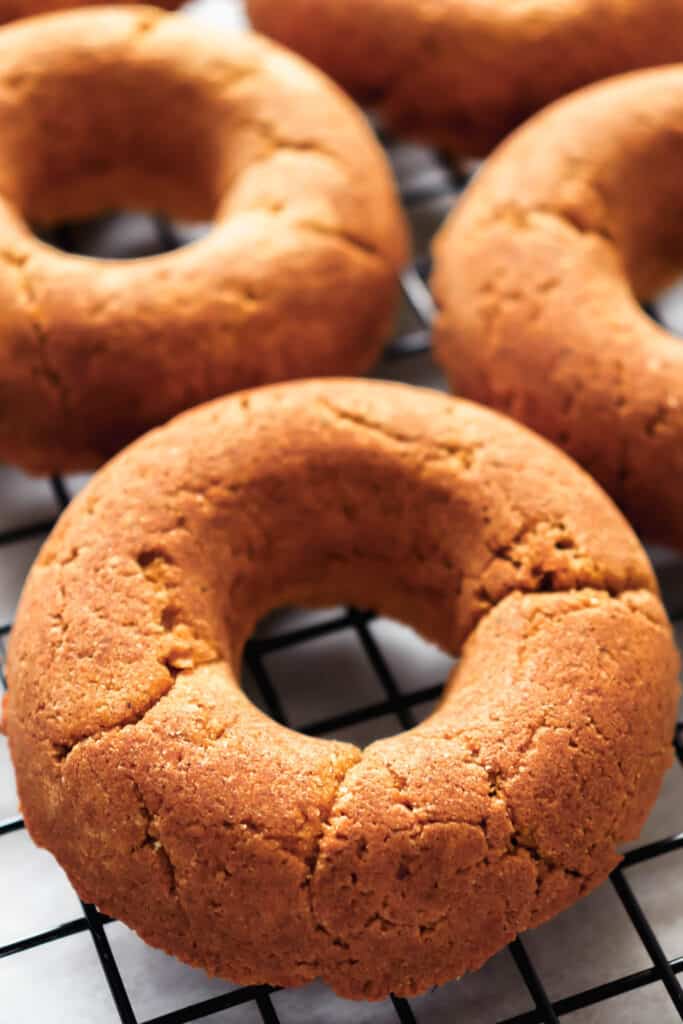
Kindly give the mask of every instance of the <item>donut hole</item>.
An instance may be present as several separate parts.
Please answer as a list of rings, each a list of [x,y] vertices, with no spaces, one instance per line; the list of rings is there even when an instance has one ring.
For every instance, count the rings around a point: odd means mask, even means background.
[[[600,156],[601,168],[593,171],[591,183],[580,190],[568,179],[564,185],[562,207],[582,227],[605,235],[616,243],[621,253],[627,275],[636,294],[646,301],[672,283],[683,270],[683,232],[679,229],[683,219],[683,133],[653,119],[653,128],[642,131],[614,131],[614,137],[606,140],[606,152]]]
[[[683,339],[683,275],[674,283],[674,284],[658,294],[644,309],[660,324],[672,334]]]
[[[229,488],[215,469],[214,483],[202,487],[207,501],[196,507],[184,499],[175,511],[186,517],[181,531],[175,525],[162,542],[140,550],[138,563],[146,579],[167,598],[158,618],[168,650],[186,660],[188,643],[198,663],[208,656],[229,665],[234,678],[243,667],[261,692],[261,706],[294,727],[326,737],[351,724],[346,718],[327,729],[311,727],[321,718],[334,718],[359,707],[375,707],[369,718],[383,718],[380,726],[390,733],[411,722],[401,715],[399,694],[444,683],[452,662],[440,649],[456,657],[483,604],[491,603],[488,593],[481,599],[472,592],[480,580],[464,576],[473,549],[484,562],[491,553],[479,541],[488,507],[450,494],[456,462],[468,466],[473,455],[468,445],[426,451],[409,439],[396,445],[363,411],[343,408],[333,398],[314,401],[324,437],[329,430],[336,439],[333,459],[326,444],[312,444],[307,415],[291,430],[286,450],[274,460],[272,445],[255,435],[255,455]],[[239,420],[258,429],[259,391],[243,397]],[[426,642],[434,660],[424,673],[416,653]],[[327,609],[303,616],[271,611],[283,607]],[[287,709],[297,689],[304,693],[299,714]],[[343,609],[370,608],[393,623]],[[189,560],[185,545],[200,536],[201,542]],[[415,474],[421,455],[429,465],[424,476]],[[287,415],[275,405],[272,429]],[[215,457],[227,442],[221,430]],[[278,699],[286,713],[277,715]],[[184,665],[166,660],[173,669]],[[225,565],[234,566],[227,579]]]
[[[225,105],[220,111],[216,100],[210,97],[197,69],[184,73],[170,56],[154,60],[143,55],[142,42],[138,59],[115,60],[109,53],[99,61],[66,62],[48,73],[26,75],[15,83],[22,99],[0,97],[4,149],[16,155],[0,169],[0,193],[12,199],[27,221],[41,233],[63,223],[86,221],[112,210],[155,210],[180,221],[210,222],[225,190],[224,133],[215,128],[226,120]]]
[[[122,210],[86,220],[55,225],[49,229],[33,228],[36,235],[44,242],[65,252],[96,258],[111,259],[139,259],[171,251],[198,240],[210,230],[210,224],[173,221],[161,215],[143,211]]]
[[[273,712],[273,691],[288,724],[310,735],[353,742],[361,747],[416,723],[429,713],[453,667],[454,659],[397,620],[339,606],[315,609],[300,607],[279,609],[262,619],[248,644],[243,663],[243,686],[250,698],[266,712]]]

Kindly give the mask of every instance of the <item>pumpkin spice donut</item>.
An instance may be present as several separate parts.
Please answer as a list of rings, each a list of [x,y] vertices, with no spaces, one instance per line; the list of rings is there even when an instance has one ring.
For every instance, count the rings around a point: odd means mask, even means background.
[[[208,32],[189,18],[144,7],[89,8],[30,19],[0,31],[0,457],[38,473],[92,467],[145,429],[204,399],[248,386],[294,377],[362,372],[372,364],[391,329],[397,295],[397,274],[406,256],[406,231],[387,161],[361,115],[336,87],[313,68],[263,38],[241,33]],[[209,235],[177,251],[137,260],[95,260],[58,251],[35,237],[28,226],[75,220],[120,207],[160,210],[182,220],[214,220]]]
[[[254,27],[293,48],[323,68],[360,100],[376,107],[390,126],[436,144],[455,155],[484,155],[516,125],[557,97],[600,78],[641,67],[683,60],[683,4],[678,0],[527,0],[521,3],[490,0],[280,0],[246,0]]]
[[[671,281],[683,266],[683,190],[683,65],[622,76],[586,89],[542,112],[500,147],[465,194],[437,238],[433,284],[440,309],[435,335],[437,356],[457,392],[508,412],[565,448],[604,485],[644,535],[683,548],[683,345],[648,317],[639,304]]]
[[[430,391],[377,381],[332,380],[291,383],[230,396],[189,412],[139,440],[102,469],[62,516],[28,577],[10,642],[6,722],[22,806],[32,837],[55,853],[81,896],[131,925],[148,942],[236,982],[298,985],[321,975],[343,997],[381,999],[391,991],[409,996],[478,966],[519,932],[553,915],[601,882],[619,860],[614,845],[637,835],[671,760],[678,657],[649,563],[634,534],[599,487],[560,451],[497,413]],[[341,602],[368,605],[410,624],[461,659],[438,710],[415,730],[359,749],[350,744],[302,736],[269,719],[249,702],[237,685],[242,647],[257,619],[276,604]]]

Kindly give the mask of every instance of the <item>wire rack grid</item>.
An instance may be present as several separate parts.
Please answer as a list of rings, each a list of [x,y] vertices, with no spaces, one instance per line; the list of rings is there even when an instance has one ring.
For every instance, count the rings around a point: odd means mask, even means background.
[[[0,970],[0,1024],[48,1019],[31,1010],[33,975],[31,967],[21,968],[21,958],[40,948],[52,948],[59,964],[59,949],[71,937],[83,934],[91,940],[100,970],[110,993],[114,1014],[107,1015],[93,996],[91,1021],[114,1019],[124,1024],[178,1024],[205,1019],[238,1024],[342,1020],[372,1024],[488,1021],[503,1024],[554,1024],[564,1016],[580,1024],[596,1021],[683,1021],[683,955],[672,954],[631,881],[631,872],[646,870],[683,851],[683,831],[670,831],[629,849],[610,881],[623,913],[620,919],[610,909],[604,934],[608,943],[627,928],[640,950],[639,968],[614,972],[600,983],[580,986],[581,972],[562,950],[556,952],[564,974],[561,986],[546,984],[542,945],[530,935],[516,940],[498,959],[496,971],[465,1000],[460,997],[465,981],[446,986],[437,1000],[392,998],[376,1007],[332,1001],[318,989],[287,1006],[280,998],[281,991],[267,987],[215,986],[210,995],[188,1001],[179,996],[176,1004],[160,1013],[145,1013],[131,993],[129,965],[123,965],[111,935],[116,923],[92,906],[80,903],[76,914],[50,927],[28,931],[0,945],[0,969],[7,961],[19,966],[11,976],[25,987],[23,1015],[4,1003],[2,974]],[[388,732],[410,728],[431,709],[441,692],[448,664],[437,656],[427,661],[439,675],[417,687],[405,684],[405,660],[420,641],[404,635],[398,660],[392,642],[394,624],[379,620],[369,611],[347,608],[305,615],[289,613],[274,616],[248,642],[245,654],[245,686],[252,697],[275,719],[311,735],[347,738],[350,730],[366,741]],[[468,177],[443,163],[435,155],[382,138],[396,169],[404,204],[410,215],[418,241],[416,262],[402,275],[404,306],[398,331],[387,349],[376,375],[438,386],[442,383],[429,358],[429,332],[434,306],[427,284],[429,260],[425,245],[439,221],[466,185]],[[287,702],[287,688],[293,672],[333,676],[334,646],[325,665],[320,664],[320,645],[343,637],[352,638],[356,653],[342,667],[346,675],[372,676],[372,683],[353,689],[354,706],[333,710],[314,719],[306,718],[307,692],[301,693],[298,709]],[[0,579],[6,570],[5,553],[24,545],[33,550],[53,526],[54,516],[33,518],[30,501],[22,521],[0,532]],[[171,249],[188,240],[186,231],[159,218],[137,218],[143,241],[125,243],[128,256]],[[683,562],[656,552],[669,611],[683,634]],[[87,229],[64,228],[52,239],[66,249],[102,252],[102,236],[116,236],[120,222],[111,220]],[[58,477],[40,485],[49,488],[55,513],[65,508],[84,479]],[[482,990],[492,984],[508,991],[510,971],[524,994],[517,1002],[523,1009],[508,1014],[515,1001],[505,997],[502,1007],[490,1008]],[[0,819],[0,886],[3,878],[3,847],[25,828],[19,813]],[[12,625],[10,611],[4,619],[0,608],[0,682],[6,686],[1,664]],[[674,741],[678,762],[677,793],[683,792],[683,725],[680,721]],[[621,1012],[622,998],[633,992],[642,993],[637,1016]],[[55,1005],[51,1020],[73,1019]],[[50,888],[38,893],[41,900],[51,901]],[[679,891],[678,920],[683,919],[683,900]],[[683,798],[679,820],[675,827],[683,830]],[[587,928],[599,927],[589,915]]]

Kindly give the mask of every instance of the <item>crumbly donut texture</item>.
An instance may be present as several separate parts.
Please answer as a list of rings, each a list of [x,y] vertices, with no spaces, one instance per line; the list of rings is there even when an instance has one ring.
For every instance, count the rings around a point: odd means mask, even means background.
[[[452,213],[436,240],[433,287],[440,310],[435,329],[436,355],[457,392],[508,412],[566,449],[602,483],[641,531],[653,539],[683,547],[683,345],[649,318],[638,304],[675,278],[683,266],[683,133],[683,65],[623,76],[579,92],[536,116],[496,152]]]
[[[406,230],[388,163],[361,114],[334,84],[299,58],[255,35],[206,30],[191,19],[146,7],[89,8],[31,19],[0,30],[0,457],[38,473],[95,466],[135,436],[188,406],[233,390],[292,377],[362,372],[372,364],[392,328],[397,296],[397,276],[406,254]],[[139,260],[99,261],[63,253],[39,241],[28,227],[87,217],[119,207],[164,211],[180,220],[214,220],[213,230],[204,238],[177,251]]]
[[[360,100],[377,107],[391,127],[429,141],[456,155],[484,155],[515,126],[551,101],[579,87],[612,74],[683,59],[683,0],[448,0],[246,0],[252,22],[258,28],[317,63]]]
[[[619,861],[615,844],[637,836],[669,763],[677,694],[677,654],[648,560],[620,513],[583,471],[546,442],[496,413],[429,391],[388,383],[334,380],[281,385],[223,399],[192,410],[134,444],[102,469],[62,516],[28,578],[11,638],[6,722],[25,820],[34,839],[54,852],[81,896],[128,923],[149,942],[235,982],[298,985],[321,975],[343,997],[381,999],[391,991],[409,996],[479,966],[520,931],[545,920],[597,885]],[[237,684],[242,645],[257,619],[275,604],[360,603],[405,621],[462,659],[436,712],[418,728],[365,748],[295,734],[259,712]]]

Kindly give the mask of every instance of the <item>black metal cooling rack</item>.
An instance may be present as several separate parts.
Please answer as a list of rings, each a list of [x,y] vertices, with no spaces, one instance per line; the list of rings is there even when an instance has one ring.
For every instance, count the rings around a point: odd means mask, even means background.
[[[522,938],[509,946],[513,961],[531,997],[534,1009],[502,1020],[498,1024],[556,1024],[561,1017],[655,983],[666,988],[674,1012],[683,1020],[683,991],[678,977],[683,971],[683,955],[669,960],[628,879],[629,868],[683,848],[683,832],[629,851],[610,879],[652,965],[552,1002]],[[267,656],[278,650],[294,650],[323,636],[353,630],[383,692],[383,700],[335,716],[308,723],[300,731],[314,735],[328,735],[338,730],[393,714],[405,730],[416,724],[416,705],[439,697],[443,683],[412,693],[403,693],[386,657],[371,628],[372,613],[350,608],[315,624],[249,639],[244,660],[265,707],[276,721],[289,725],[274,673],[266,665]],[[106,931],[112,920],[90,905],[81,904],[83,914],[54,928],[22,938],[0,948],[0,958],[19,956],[29,949],[89,931],[122,1024],[183,1024],[233,1009],[226,1019],[239,1023],[239,1008],[251,1004],[266,1024],[281,1024],[272,996],[277,990],[264,986],[243,987],[142,1020],[137,1017]],[[385,365],[422,356],[429,351],[429,331],[435,307],[426,282],[429,270],[427,257],[418,259],[402,276],[402,289],[409,315],[406,324],[388,346]],[[423,204],[443,200],[444,206],[457,197],[468,177],[441,164],[433,164],[429,172],[401,192],[404,203],[410,213]],[[40,539],[54,523],[40,522],[0,534],[0,547],[26,539]],[[404,1024],[420,1024],[421,1012],[407,999],[391,997],[396,1019]],[[173,225],[157,220],[158,252],[174,248],[184,241]],[[51,481],[58,507],[65,508],[71,498],[68,481],[58,477]],[[0,858],[2,838],[25,827],[21,817],[0,821]],[[69,228],[52,237],[62,248],[71,249],[76,244]],[[683,766],[683,721],[678,726],[674,742],[678,760]],[[0,656],[11,629],[11,622],[0,623]],[[683,623],[683,610],[668,609],[676,621]],[[0,684],[5,684],[0,657]],[[389,140],[382,139],[392,154]],[[2,997],[0,993],[0,1015],[2,1019]]]

